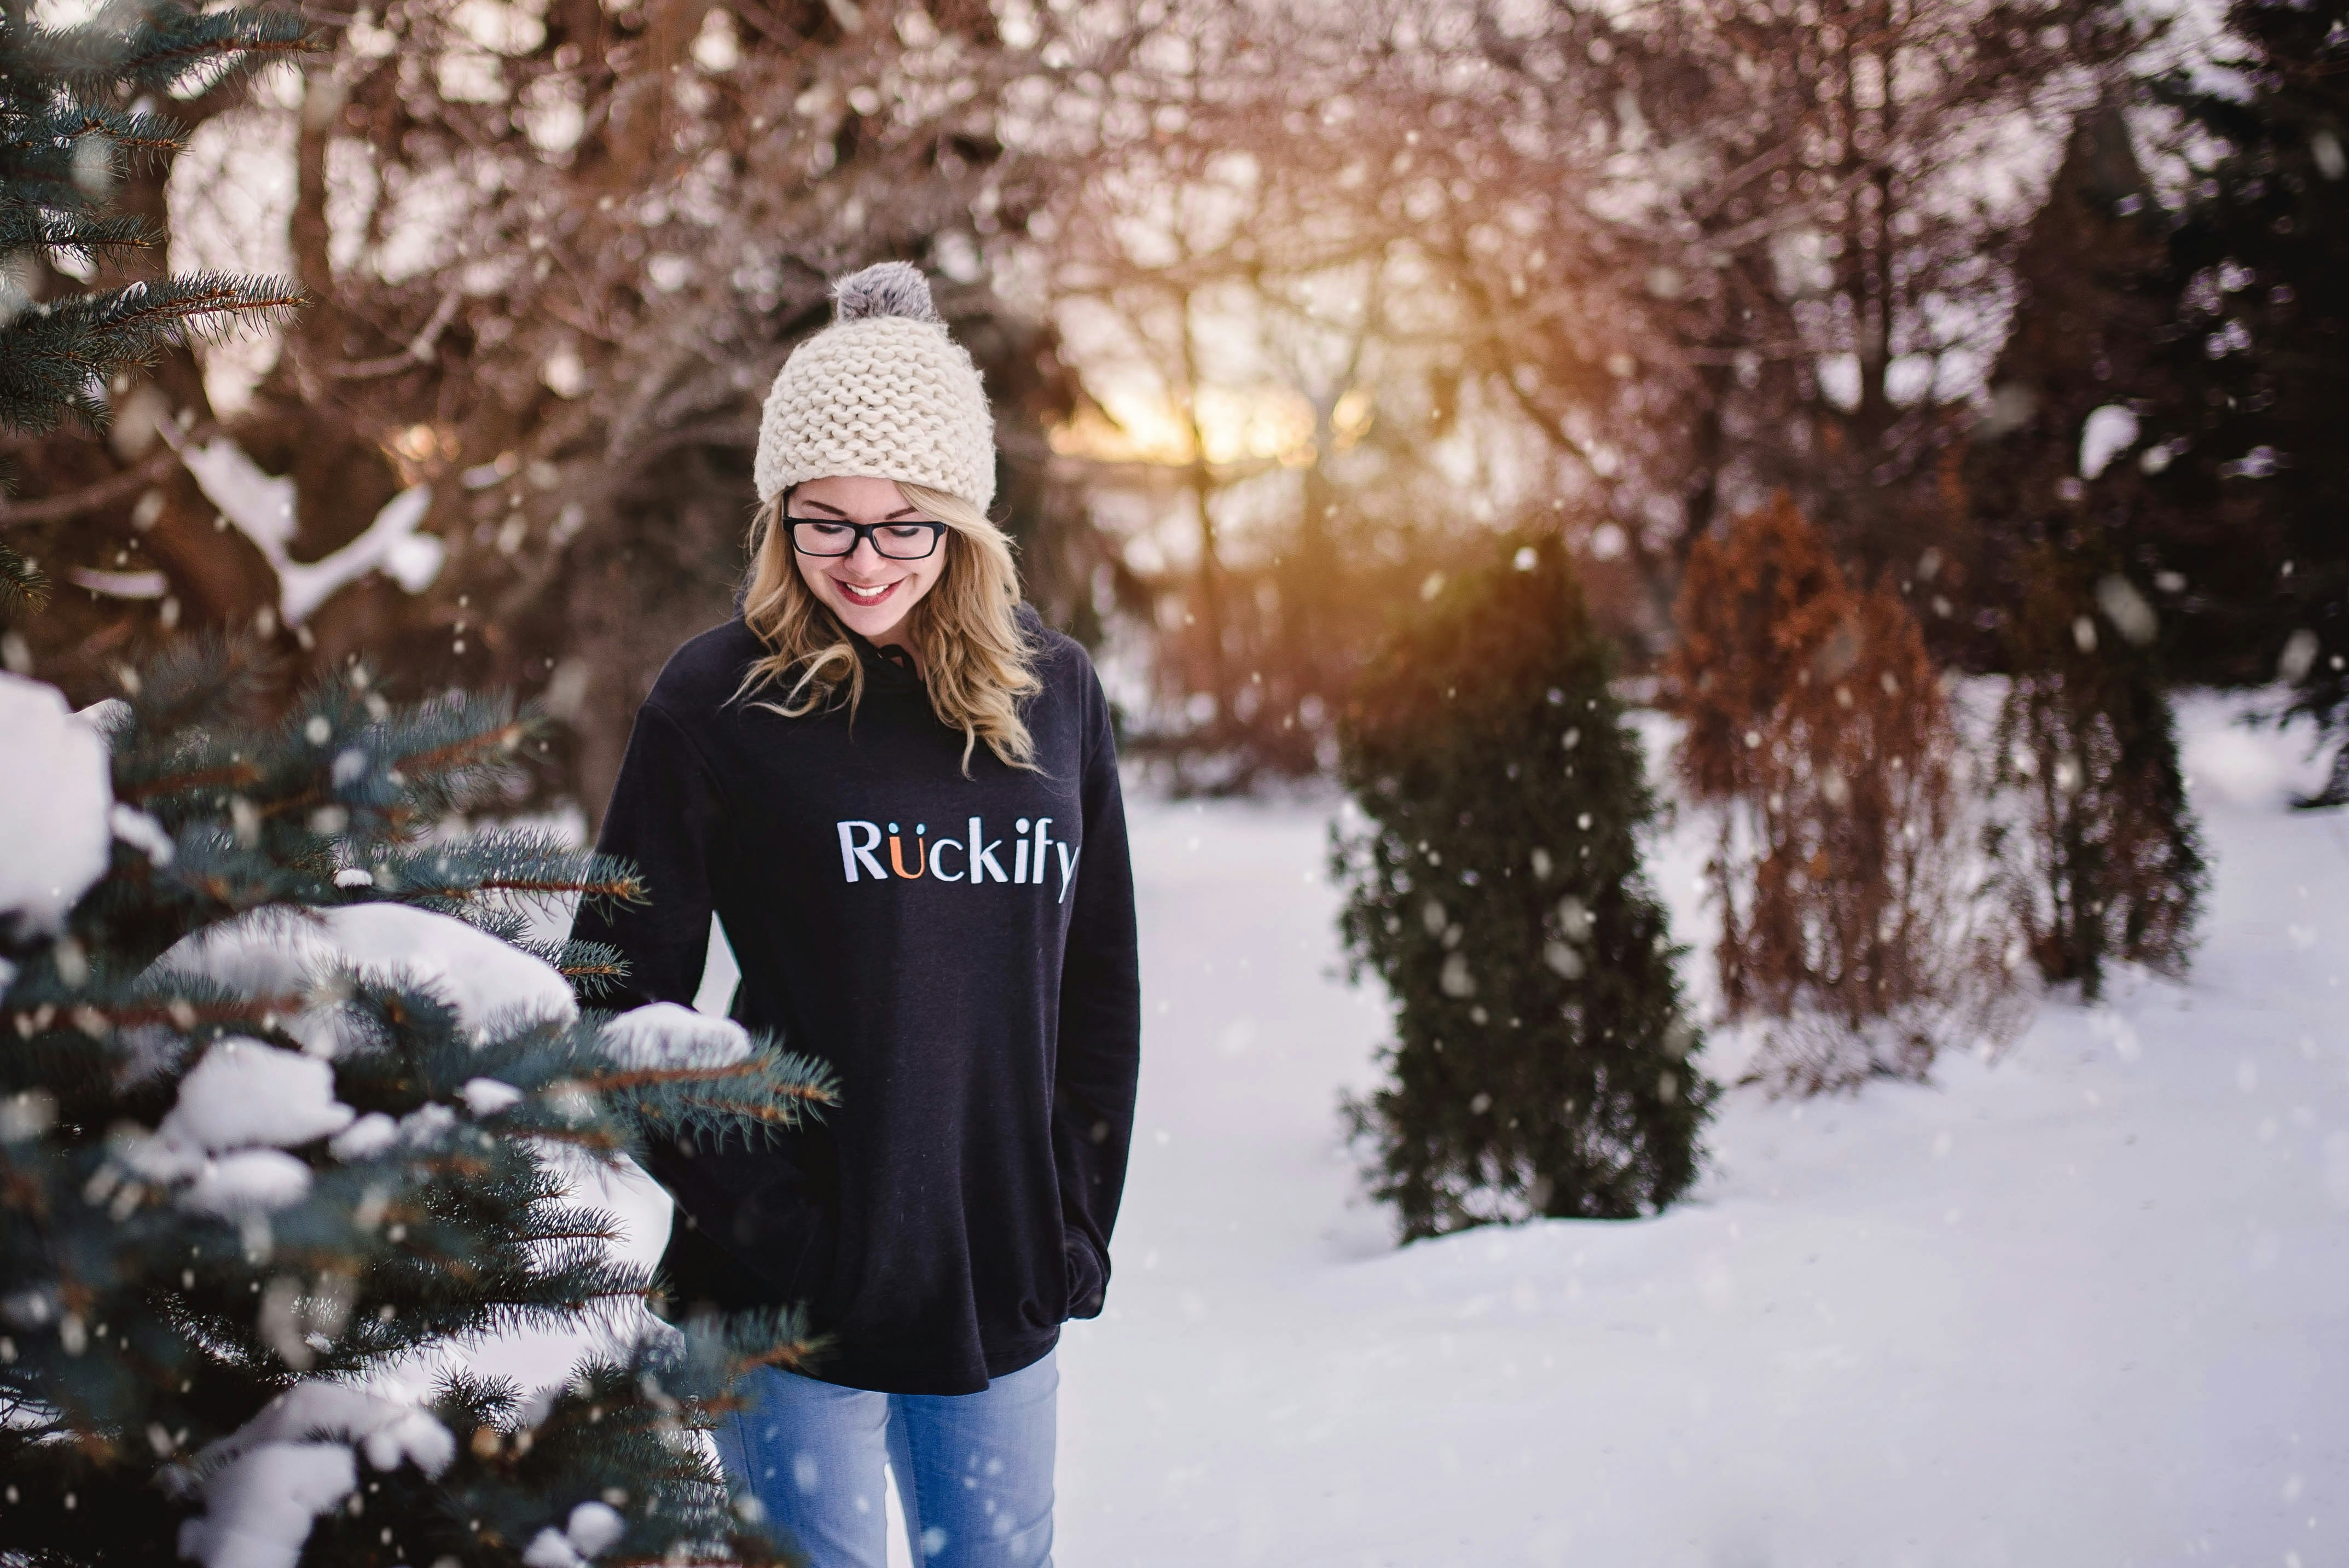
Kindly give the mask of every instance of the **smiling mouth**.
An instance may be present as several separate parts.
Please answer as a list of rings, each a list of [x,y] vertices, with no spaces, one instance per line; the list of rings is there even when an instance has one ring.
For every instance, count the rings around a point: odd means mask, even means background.
[[[845,582],[835,579],[836,584],[848,603],[859,605],[877,605],[887,599],[903,580],[896,580],[872,589],[862,589]]]

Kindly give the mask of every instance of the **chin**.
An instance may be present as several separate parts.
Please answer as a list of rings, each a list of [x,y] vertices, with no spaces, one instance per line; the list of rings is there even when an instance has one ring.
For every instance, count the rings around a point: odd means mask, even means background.
[[[869,642],[878,642],[893,633],[904,621],[904,615],[851,609],[840,614],[842,622]]]
[[[828,598],[834,612],[844,624],[870,641],[890,633],[903,622],[920,589],[911,578],[901,581],[886,597],[875,603],[861,603],[840,584],[834,582]]]

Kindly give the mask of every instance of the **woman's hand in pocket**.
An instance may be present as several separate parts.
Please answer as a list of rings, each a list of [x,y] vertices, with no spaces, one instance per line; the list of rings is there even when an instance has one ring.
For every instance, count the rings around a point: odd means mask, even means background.
[[[1069,1290],[1067,1318],[1093,1318],[1102,1311],[1108,1270],[1089,1239],[1081,1233],[1072,1230],[1066,1234],[1064,1245]]]

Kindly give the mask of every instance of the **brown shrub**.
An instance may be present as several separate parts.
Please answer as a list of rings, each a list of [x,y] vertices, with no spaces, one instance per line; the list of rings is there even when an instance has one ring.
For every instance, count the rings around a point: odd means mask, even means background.
[[[1682,641],[1665,665],[1667,705],[1687,726],[1674,764],[1688,796],[1720,810],[1720,836],[1708,871],[1723,921],[1716,964],[1727,1016],[1771,1020],[1751,1077],[1799,1093],[1852,1085],[1870,1075],[1923,1078],[1940,1047],[1968,1031],[1998,1037],[2013,1026],[2002,928],[1977,897],[1956,725],[1915,621],[1888,582],[1857,593],[1800,512],[1784,497],[1692,551],[1678,605]]]

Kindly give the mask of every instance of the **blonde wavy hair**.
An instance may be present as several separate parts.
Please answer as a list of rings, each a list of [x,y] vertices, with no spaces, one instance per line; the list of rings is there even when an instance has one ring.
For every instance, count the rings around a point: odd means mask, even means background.
[[[933,711],[965,738],[961,769],[968,777],[971,757],[981,739],[1009,767],[1036,770],[1033,738],[1019,711],[1021,700],[1042,688],[1034,666],[1038,650],[1016,619],[1020,589],[1010,541],[977,506],[950,493],[900,480],[895,487],[908,505],[946,524],[944,569],[933,588],[908,612],[907,639],[918,657]],[[844,701],[853,718],[864,690],[864,671],[853,645],[801,576],[782,519],[787,490],[761,505],[750,530],[751,575],[743,607],[744,620],[770,652],[750,665],[733,700],[773,686],[781,698],[752,704],[792,718],[827,710]]]

